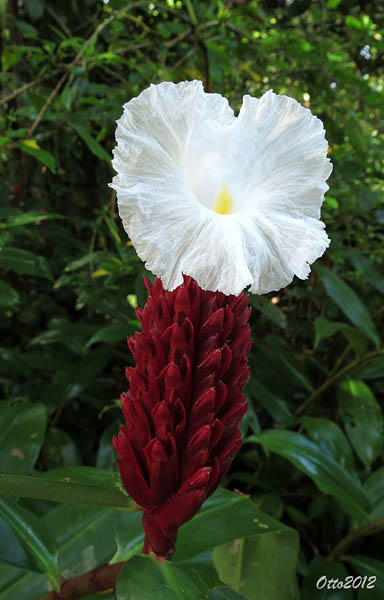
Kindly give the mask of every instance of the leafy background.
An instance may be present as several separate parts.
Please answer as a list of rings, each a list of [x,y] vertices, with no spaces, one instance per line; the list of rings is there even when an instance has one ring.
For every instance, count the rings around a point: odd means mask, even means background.
[[[89,482],[87,505],[50,503],[36,495],[16,502],[8,497],[0,503],[0,535],[7,542],[0,551],[0,600],[35,600],[58,582],[59,570],[66,579],[110,561],[128,560],[119,577],[116,598],[153,598],[153,589],[162,590],[163,598],[234,598],[364,600],[384,597],[384,471],[382,398],[384,390],[383,310],[383,224],[384,7],[379,1],[329,0],[136,1],[107,0],[1,0],[0,193],[0,466],[7,475],[0,493],[17,496],[18,477],[63,468],[73,484]],[[224,485],[249,496],[220,491],[181,533],[175,563],[166,570],[139,554],[142,545],[139,514],[110,509],[127,501],[119,495],[111,437],[120,424],[119,394],[125,389],[124,366],[132,363],[124,339],[139,328],[133,308],[145,304],[144,270],[118,219],[114,194],[107,186],[113,174],[110,162],[115,125],[124,103],[152,82],[201,78],[207,90],[222,93],[238,111],[244,93],[259,96],[269,88],[296,98],[324,121],[334,170],[321,214],[333,243],[305,283],[297,280],[288,288],[265,296],[251,296],[253,343],[250,359],[252,375],[246,390],[250,408],[243,424],[244,443]],[[342,580],[348,575],[377,576],[375,590],[340,589],[316,591],[315,582],[321,574]],[[102,468],[95,480],[78,466]]]

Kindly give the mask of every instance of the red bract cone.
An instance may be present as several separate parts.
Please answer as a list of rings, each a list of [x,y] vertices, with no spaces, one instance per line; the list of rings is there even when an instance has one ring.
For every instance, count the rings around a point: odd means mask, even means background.
[[[160,278],[153,285],[146,279],[146,285],[150,295],[144,308],[136,310],[144,331],[128,339],[128,345],[136,362],[136,367],[126,369],[126,375],[130,384],[129,391],[120,397],[126,423],[113,441],[119,456],[118,462],[123,484],[130,495],[144,510],[143,525],[145,532],[144,554],[154,553],[159,560],[170,559],[173,555],[178,528],[194,516],[204,501],[216,488],[227,472],[234,456],[241,446],[241,436],[238,425],[247,408],[242,391],[249,377],[247,355],[251,345],[251,334],[248,322],[250,311],[247,295],[227,296],[219,292],[203,291],[193,279],[186,276],[183,284],[171,292],[164,290]]]

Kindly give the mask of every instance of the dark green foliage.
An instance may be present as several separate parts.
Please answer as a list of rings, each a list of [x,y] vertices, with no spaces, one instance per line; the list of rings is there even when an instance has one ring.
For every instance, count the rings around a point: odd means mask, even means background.
[[[259,96],[268,89],[297,98],[324,121],[334,169],[321,215],[333,244],[305,282],[296,280],[290,287],[263,297],[251,297],[253,342],[250,360],[252,375],[246,391],[250,407],[243,424],[245,442],[227,478],[227,488],[251,495],[242,508],[239,497],[214,496],[202,513],[182,530],[174,567],[163,568],[149,558],[130,558],[120,576],[116,598],[123,598],[132,580],[143,598],[152,598],[157,584],[164,598],[265,598],[269,600],[327,598],[342,600],[355,597],[346,589],[316,591],[315,581],[322,575],[344,579],[348,574],[378,577],[375,591],[359,591],[358,599],[382,597],[384,567],[384,489],[382,396],[384,392],[383,307],[384,281],[383,123],[384,105],[384,10],[380,1],[322,0],[142,1],[102,0],[1,0],[2,54],[0,113],[0,468],[9,478],[0,481],[1,496],[8,485],[20,491],[26,476],[60,467],[64,469],[45,477],[45,495],[34,492],[17,504],[5,497],[1,516],[13,514],[11,523],[0,518],[0,528],[9,545],[8,564],[0,562],[0,595],[3,600],[36,600],[47,591],[45,573],[56,583],[55,559],[66,579],[120,556],[122,561],[139,553],[142,541],[138,513],[119,513],[108,506],[124,507],[127,502],[113,473],[71,470],[75,465],[115,471],[111,438],[121,418],[118,397],[126,387],[124,368],[131,360],[124,339],[139,329],[134,308],[145,303],[144,269],[119,221],[114,193],[107,186],[114,174],[110,164],[115,125],[123,104],[153,82],[200,78],[208,91],[220,92],[237,111],[244,93]],[[256,516],[245,536],[243,517],[252,513],[252,507],[273,524],[272,532],[260,535]],[[64,495],[76,504],[56,505],[60,477],[73,480]],[[209,527],[208,512],[224,527],[216,537]],[[295,576],[297,534],[301,537],[299,559]],[[106,484],[109,492],[93,498]],[[80,506],[88,494],[90,507]]]

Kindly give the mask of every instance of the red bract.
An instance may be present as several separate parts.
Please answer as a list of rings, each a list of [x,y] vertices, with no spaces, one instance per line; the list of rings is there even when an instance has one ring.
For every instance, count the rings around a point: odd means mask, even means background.
[[[242,391],[249,377],[247,355],[251,345],[251,335],[248,323],[250,312],[247,295],[227,296],[219,292],[203,291],[192,278],[185,276],[183,284],[171,292],[164,290],[160,278],[153,285],[146,279],[149,296],[145,307],[136,311],[143,331],[128,339],[128,345],[136,362],[136,368],[127,368],[126,376],[130,384],[129,391],[120,397],[126,423],[113,441],[119,456],[118,462],[122,481],[128,493],[144,509],[143,524],[145,532],[144,554],[154,553],[159,560],[170,559],[173,555],[178,528],[194,516],[208,496],[213,493],[228,470],[234,455],[241,446],[239,423],[247,408]]]

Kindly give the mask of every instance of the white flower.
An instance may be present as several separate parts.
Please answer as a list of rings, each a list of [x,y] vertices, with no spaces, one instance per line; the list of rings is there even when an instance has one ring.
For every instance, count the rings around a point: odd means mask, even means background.
[[[111,185],[117,192],[119,211],[124,227],[147,268],[161,278],[165,288],[172,290],[183,282],[182,273],[192,276],[202,288],[237,295],[249,284],[252,293],[261,294],[278,290],[290,283],[295,275],[302,279],[307,278],[310,271],[309,265],[322,255],[330,243],[320,219],[321,204],[328,187],[325,182],[333,169],[327,155],[327,144],[322,122],[292,98],[275,94],[270,90],[259,99],[246,95],[237,118],[225,98],[218,94],[205,93],[200,80],[176,84],[166,82],[151,86],[126,104],[116,132],[117,143],[112,164],[117,173]]]

